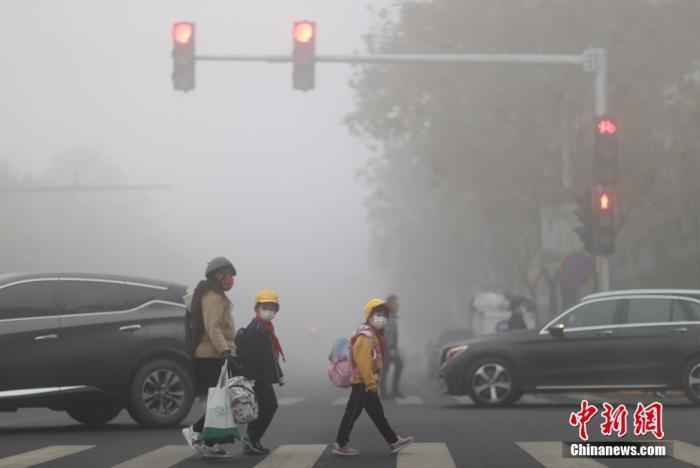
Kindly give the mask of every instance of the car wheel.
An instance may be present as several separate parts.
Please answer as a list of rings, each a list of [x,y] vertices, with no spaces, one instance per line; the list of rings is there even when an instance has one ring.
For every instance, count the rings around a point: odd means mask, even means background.
[[[695,405],[700,405],[700,356],[692,359],[685,367],[682,374],[682,387],[688,399]]]
[[[521,396],[517,379],[513,366],[505,360],[498,358],[487,358],[479,360],[470,367],[467,376],[467,390],[474,403],[480,406],[501,406],[511,404]]]
[[[112,402],[106,402],[93,404],[89,406],[69,408],[65,410],[71,418],[89,427],[94,428],[103,426],[116,417],[120,413],[122,408],[116,403]]]
[[[143,426],[150,427],[170,427],[176,425],[186,417],[191,407],[193,400],[193,386],[191,378],[186,369],[175,361],[164,359],[158,359],[145,364],[136,371],[130,385],[130,404],[128,408],[129,413],[136,422]]]

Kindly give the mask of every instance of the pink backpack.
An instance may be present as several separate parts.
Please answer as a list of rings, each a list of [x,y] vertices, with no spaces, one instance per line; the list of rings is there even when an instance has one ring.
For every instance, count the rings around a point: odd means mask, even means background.
[[[340,338],[335,341],[329,356],[329,361],[328,372],[329,378],[334,385],[340,388],[346,388],[351,386],[354,378],[355,370],[352,363],[352,355],[351,346],[357,336],[361,334],[366,336],[372,338],[371,331],[360,328],[353,335],[349,341],[347,338]]]

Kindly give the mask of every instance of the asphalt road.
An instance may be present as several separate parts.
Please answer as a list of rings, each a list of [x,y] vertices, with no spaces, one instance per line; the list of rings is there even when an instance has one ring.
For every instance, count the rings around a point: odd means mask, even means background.
[[[177,428],[162,430],[148,430],[137,427],[125,412],[102,430],[87,430],[63,413],[42,409],[21,410],[15,413],[0,413],[0,468],[30,466],[67,468],[108,467],[205,467],[222,465],[241,467],[397,467],[402,468],[449,467],[660,467],[700,466],[700,408],[693,407],[685,399],[669,396],[660,400],[652,395],[633,394],[617,395],[528,395],[510,408],[483,409],[473,406],[466,397],[456,398],[439,394],[434,383],[418,378],[407,378],[404,391],[408,399],[384,402],[387,417],[398,434],[415,436],[416,444],[397,456],[390,454],[385,443],[365,414],[359,419],[350,443],[361,451],[360,457],[338,458],[330,453],[348,391],[335,389],[327,380],[320,378],[314,382],[292,382],[279,391],[280,409],[263,443],[274,451],[266,458],[240,454],[240,445],[229,445],[237,456],[226,460],[205,460],[193,456]],[[665,404],[663,424],[667,440],[675,441],[675,459],[632,460],[610,459],[563,459],[561,442],[577,440],[577,429],[568,424],[569,414],[579,408],[580,398],[590,396],[592,401],[619,401],[632,405],[638,402],[660,401]],[[595,419],[589,426],[592,440],[617,440],[600,436],[599,420]],[[203,409],[201,403],[194,408],[186,422],[192,423]],[[634,406],[629,406],[631,430]],[[633,436],[624,439],[641,440]],[[642,439],[654,440],[651,435]]]

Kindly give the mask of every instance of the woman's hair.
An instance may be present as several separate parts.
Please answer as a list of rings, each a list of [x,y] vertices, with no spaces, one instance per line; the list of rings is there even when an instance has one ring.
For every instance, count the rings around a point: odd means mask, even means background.
[[[223,289],[215,277],[213,277],[199,282],[195,288],[190,306],[190,310],[186,310],[186,345],[187,351],[190,356],[194,356],[194,352],[204,336],[204,325],[202,311],[202,299],[207,292],[212,291],[220,295],[224,295]]]

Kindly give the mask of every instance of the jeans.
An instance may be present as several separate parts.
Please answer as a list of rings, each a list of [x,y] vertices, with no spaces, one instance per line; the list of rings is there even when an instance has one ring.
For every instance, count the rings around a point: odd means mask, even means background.
[[[396,442],[398,438],[386,419],[384,413],[383,407],[376,391],[366,392],[364,384],[353,384],[351,392],[338,432],[336,441],[341,447],[346,445],[349,441],[349,437],[353,427],[354,423],[361,414],[363,409],[367,412],[371,419],[388,444],[392,444]]]

